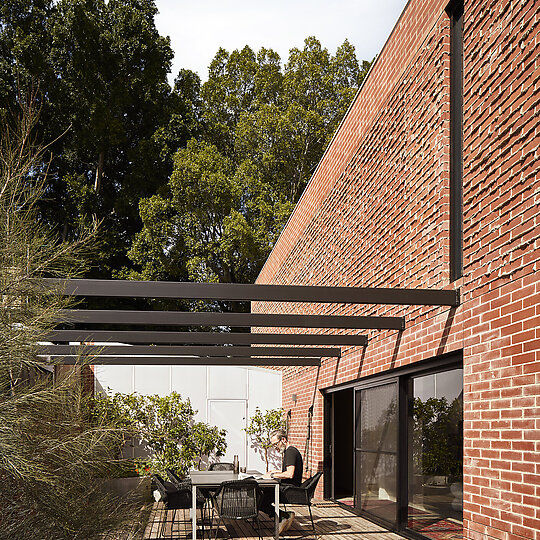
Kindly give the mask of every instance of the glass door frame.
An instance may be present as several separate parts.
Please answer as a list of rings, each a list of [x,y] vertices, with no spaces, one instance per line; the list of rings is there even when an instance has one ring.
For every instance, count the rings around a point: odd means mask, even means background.
[[[398,394],[398,414],[397,469],[396,473],[397,489],[397,522],[392,528],[389,523],[364,512],[358,512],[361,516],[403,536],[413,539],[421,540],[427,537],[407,528],[409,495],[408,488],[408,464],[409,384],[410,378],[463,368],[463,351],[461,350],[428,360],[415,363],[382,373],[369,376],[363,379],[349,382],[321,390],[324,400],[324,437],[323,446],[325,450],[324,463],[325,476],[330,480],[325,483],[325,497],[331,498],[334,472],[332,466],[333,458],[331,444],[329,437],[332,432],[332,394],[338,391],[353,388],[353,399],[354,417],[356,423],[356,391],[396,382]],[[353,488],[355,509],[357,506],[356,495],[357,491],[356,478],[356,438],[354,438],[355,444],[353,451],[353,463],[354,477]]]
[[[369,381],[358,384],[354,387],[353,400],[355,427],[356,432],[356,422],[359,406],[357,402],[357,392],[375,388],[382,386],[395,384],[397,395],[397,412],[398,426],[396,452],[396,475],[395,479],[396,485],[396,519],[394,523],[386,521],[372,514],[367,513],[360,510],[361,503],[357,499],[358,488],[357,483],[357,456],[362,450],[357,447],[356,433],[354,439],[353,469],[354,473],[353,485],[354,501],[354,508],[362,513],[362,515],[369,515],[369,519],[391,530],[398,530],[401,516],[401,505],[400,501],[401,497],[400,487],[400,453],[401,449],[400,444],[400,434],[402,430],[400,426],[402,406],[400,396],[400,378],[396,375],[379,380]]]

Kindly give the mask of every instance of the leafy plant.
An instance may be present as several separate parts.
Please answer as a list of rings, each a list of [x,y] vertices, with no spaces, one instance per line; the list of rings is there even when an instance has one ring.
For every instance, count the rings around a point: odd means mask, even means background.
[[[96,417],[118,418],[125,431],[125,438],[137,435],[150,455],[137,461],[137,473],[142,476],[154,473],[163,473],[166,468],[171,468],[183,475],[192,467],[200,467],[202,457],[206,455],[222,456],[226,449],[225,430],[199,422],[194,422],[195,411],[188,400],[183,400],[178,393],[174,392],[166,396],[152,395],[124,394],[118,393],[111,397],[103,396],[96,399]]]
[[[80,231],[75,243],[58,243],[50,231],[37,218],[37,205],[45,193],[47,168],[45,150],[36,143],[32,136],[39,112],[35,107],[36,95],[30,95],[27,101],[20,95],[19,111],[13,120],[4,124],[0,140],[0,478],[0,527],[2,538],[21,540],[38,538],[75,540],[101,539],[104,534],[131,524],[136,518],[135,507],[103,491],[101,478],[108,475],[117,463],[114,454],[122,435],[113,418],[90,419],[88,396],[83,391],[81,382],[88,367],[83,360],[76,366],[59,366],[39,356],[38,345],[62,318],[62,310],[72,303],[54,290],[45,290],[39,286],[42,276],[75,276],[85,269],[84,256],[92,239],[92,231]]]
[[[197,422],[192,427],[192,439],[193,449],[198,470],[201,469],[202,460],[204,456],[211,456],[220,457],[224,455],[227,447],[226,440],[226,430],[215,426],[211,426],[203,422]]]
[[[270,435],[274,430],[281,429],[285,430],[285,421],[283,417],[283,411],[281,408],[268,410],[264,413],[257,407],[254,414],[250,419],[248,427],[245,430],[252,440],[253,447],[257,449],[263,453],[267,472],[269,469],[269,463],[268,452],[272,445],[270,441]]]

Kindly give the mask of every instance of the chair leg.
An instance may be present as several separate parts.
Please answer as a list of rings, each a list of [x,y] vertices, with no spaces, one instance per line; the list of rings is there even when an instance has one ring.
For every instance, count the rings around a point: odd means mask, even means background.
[[[214,525],[214,506],[210,500],[208,500],[208,504],[206,509],[208,513],[208,520],[209,526],[208,524],[209,529],[208,538],[210,540],[212,536],[212,528]]]
[[[257,531],[259,539],[260,540],[262,540],[261,535],[260,528],[260,524],[258,516],[255,519],[255,520],[257,524]]]
[[[310,513],[310,517],[311,519],[313,532],[315,533],[314,523],[311,509],[311,504],[308,504],[309,511]]]
[[[159,537],[161,538],[164,536],[165,526],[167,515],[167,511],[166,507],[162,509],[161,516],[162,519],[161,520],[159,532]]]
[[[224,523],[222,518],[220,516],[217,522],[215,536],[215,540],[217,540],[219,531],[219,527],[221,523]]]
[[[171,523],[171,538],[175,537],[174,536],[174,525],[176,514],[176,509],[174,509]]]
[[[201,531],[202,539],[204,540],[205,534],[205,525],[204,527],[205,515],[204,507],[205,506],[201,507]]]
[[[204,505],[202,509],[202,511],[204,515],[202,519],[203,524],[205,520],[208,519],[207,524],[207,529],[208,539],[211,540],[212,535],[213,517],[213,508],[208,500],[206,500]]]

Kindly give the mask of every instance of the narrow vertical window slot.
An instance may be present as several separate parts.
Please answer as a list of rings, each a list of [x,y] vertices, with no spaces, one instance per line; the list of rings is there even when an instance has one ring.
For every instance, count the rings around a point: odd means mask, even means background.
[[[447,9],[450,19],[450,167],[450,280],[455,281],[463,275],[463,1],[451,2]]]

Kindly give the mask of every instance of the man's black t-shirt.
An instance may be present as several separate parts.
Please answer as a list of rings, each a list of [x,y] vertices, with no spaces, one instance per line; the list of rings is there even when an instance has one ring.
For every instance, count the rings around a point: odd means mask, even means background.
[[[286,471],[287,467],[293,465],[294,467],[294,474],[292,479],[283,479],[281,483],[288,483],[292,484],[296,486],[300,486],[302,482],[303,460],[301,455],[299,451],[293,446],[288,446],[283,455],[282,468],[282,472]]]

